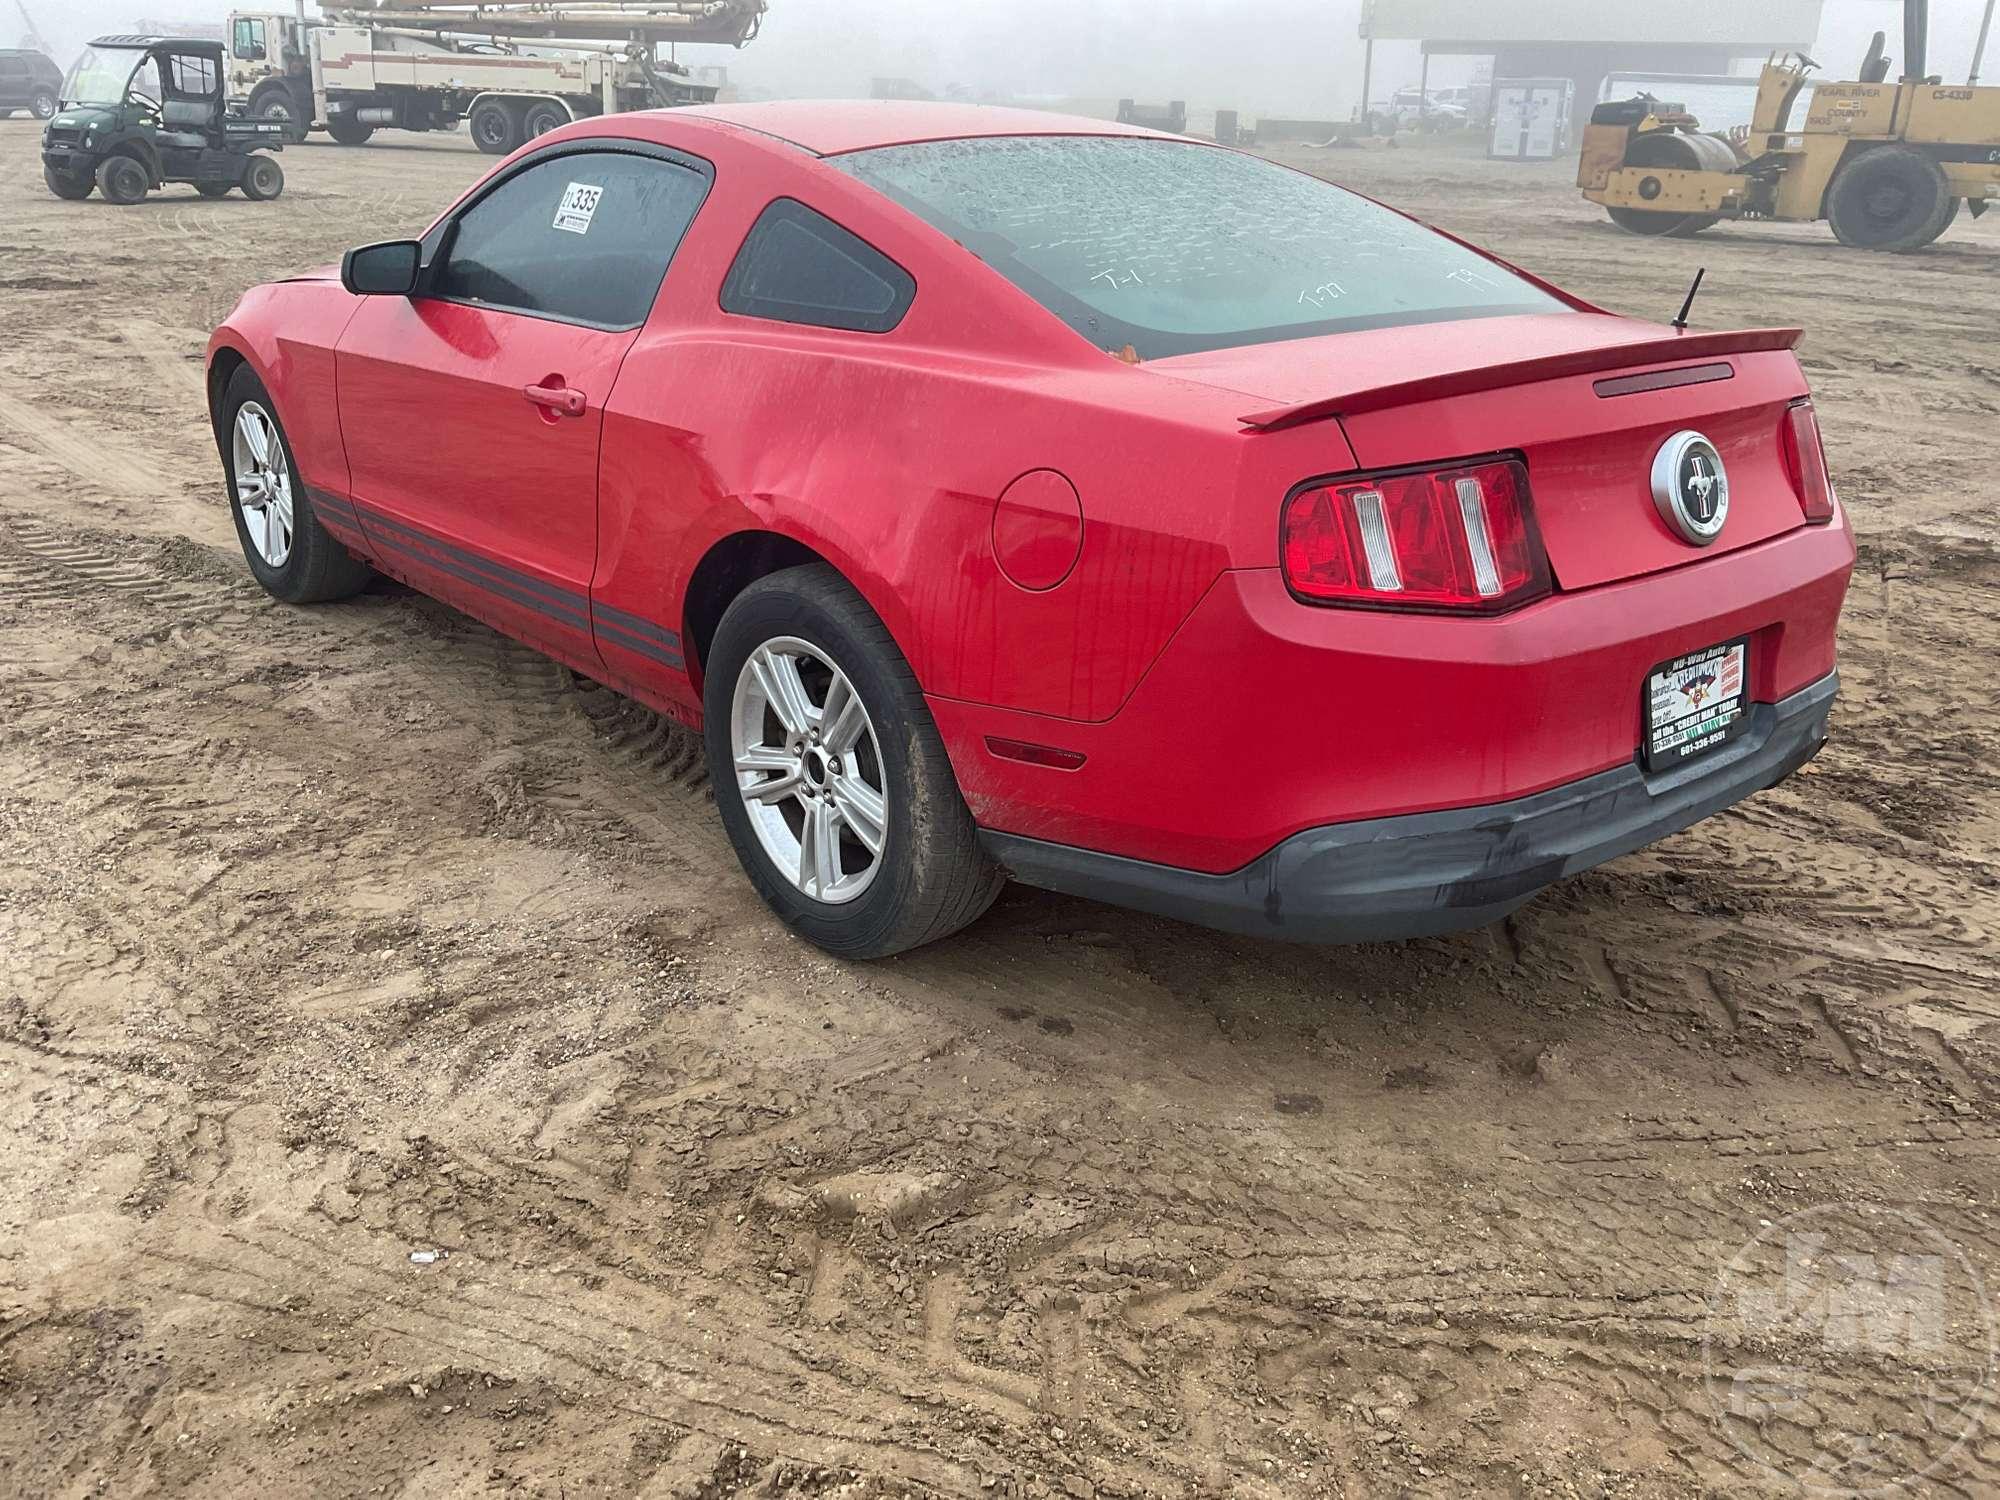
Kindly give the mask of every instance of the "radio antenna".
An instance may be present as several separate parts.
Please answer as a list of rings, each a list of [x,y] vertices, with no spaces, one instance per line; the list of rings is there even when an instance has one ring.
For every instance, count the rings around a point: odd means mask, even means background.
[[[1678,331],[1685,331],[1689,323],[1689,315],[1705,276],[1705,267],[1698,269],[1687,295],[1678,315],[1671,326]]]

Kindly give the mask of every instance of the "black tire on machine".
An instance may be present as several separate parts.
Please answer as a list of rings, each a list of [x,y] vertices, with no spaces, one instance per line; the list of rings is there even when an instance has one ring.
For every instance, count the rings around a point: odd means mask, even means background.
[[[1871,148],[1847,159],[1835,175],[1827,195],[1826,215],[1837,238],[1845,246],[1888,252],[1907,252],[1923,248],[1936,240],[1956,216],[1959,202],[1939,164],[1923,151],[1906,145]]]

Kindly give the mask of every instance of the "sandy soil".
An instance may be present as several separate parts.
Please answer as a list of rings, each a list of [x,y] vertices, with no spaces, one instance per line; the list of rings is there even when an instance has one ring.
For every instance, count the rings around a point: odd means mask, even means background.
[[[5,1494],[1283,1495],[1780,1493],[1843,1433],[1959,1495],[2000,1486],[2000,1437],[1959,1444],[1923,1400],[1941,1367],[1977,1385],[1986,1327],[1961,1297],[1925,1346],[1815,1339],[1724,1352],[1808,1369],[1812,1399],[1765,1424],[1717,1413],[1717,1275],[1753,1236],[1816,1204],[1929,1226],[2000,1287],[1994,1165],[2000,1133],[1999,560],[1989,467],[2000,402],[2000,218],[1961,224],[1929,254],[1895,260],[1841,251],[1821,229],[1725,228],[1687,245],[1633,242],[1575,197],[1561,168],[1498,166],[1437,151],[1319,153],[1315,163],[1619,309],[1667,318],[1698,263],[1710,268],[1699,324],[1802,323],[1837,470],[1863,539],[1833,745],[1793,784],[1546,896],[1501,928],[1442,942],[1324,951],[1269,946],[1020,890],[963,937],[885,966],[844,967],[779,934],[734,871],[688,738],[432,602],[386,586],[346,606],[293,611],[260,595],[237,554],[201,404],[201,345],[244,286],[419,225],[487,162],[461,145],[293,149],[280,203],[206,202],[179,188],[131,209],[57,203],[39,182],[32,124],[0,123],[0,1489]]]

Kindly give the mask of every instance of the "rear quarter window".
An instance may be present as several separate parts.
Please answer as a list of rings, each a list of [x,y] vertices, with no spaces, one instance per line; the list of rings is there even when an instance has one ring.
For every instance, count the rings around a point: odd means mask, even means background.
[[[794,199],[778,199],[765,209],[745,240],[723,284],[719,302],[725,312],[803,325],[861,332],[885,333],[899,325],[914,299],[917,284],[905,269],[839,224]]]

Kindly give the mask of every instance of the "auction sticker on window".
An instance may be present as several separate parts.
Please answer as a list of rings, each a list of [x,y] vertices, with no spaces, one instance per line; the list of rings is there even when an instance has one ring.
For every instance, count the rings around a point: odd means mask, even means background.
[[[1646,705],[1646,769],[1664,770],[1724,743],[1748,725],[1746,638],[1684,655],[1656,669],[1649,677]]]
[[[604,191],[603,187],[572,182],[567,186],[553,222],[553,229],[580,234],[587,234]]]

